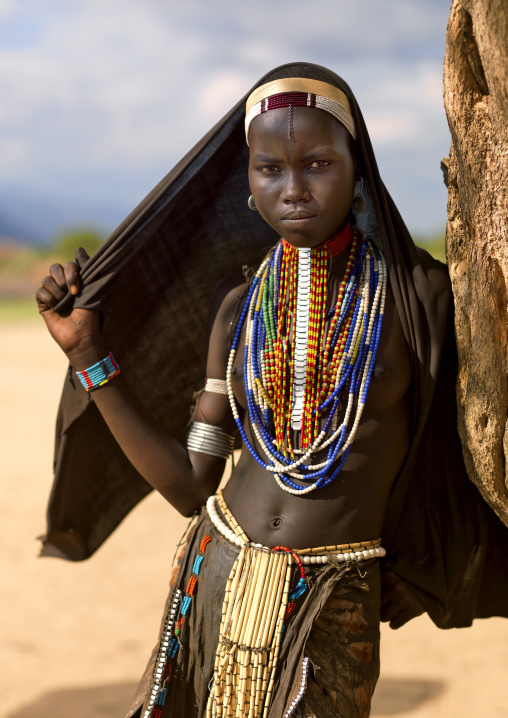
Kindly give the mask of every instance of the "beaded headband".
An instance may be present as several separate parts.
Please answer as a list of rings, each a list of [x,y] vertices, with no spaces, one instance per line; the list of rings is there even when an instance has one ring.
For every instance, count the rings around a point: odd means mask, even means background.
[[[270,110],[283,107],[302,106],[314,107],[326,111],[334,117],[348,130],[352,137],[356,141],[356,131],[349,101],[346,94],[339,89],[325,82],[304,78],[286,78],[269,82],[255,89],[248,98],[246,105],[245,130],[246,138],[248,144],[248,133],[251,122],[256,116]]]

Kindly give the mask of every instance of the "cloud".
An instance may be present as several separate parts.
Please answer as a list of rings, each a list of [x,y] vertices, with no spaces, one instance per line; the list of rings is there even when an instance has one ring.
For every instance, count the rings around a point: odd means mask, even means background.
[[[0,142],[12,146],[0,163],[0,184],[25,174],[26,180],[63,188],[88,182],[91,191],[111,192],[111,185],[136,188],[131,193],[148,191],[146,184],[170,168],[263,74],[276,65],[300,59],[326,65],[342,73],[357,94],[376,147],[383,151],[399,144],[416,152],[433,147],[447,135],[441,97],[441,66],[447,11],[439,0],[365,0],[360,5],[344,0],[315,0],[310,7],[305,0],[257,0],[255,12],[235,0],[196,0],[181,4],[159,0],[48,0],[43,4],[38,0],[0,1]]]
[[[435,141],[436,137],[449,138],[442,98],[442,67],[439,63],[424,62],[401,70],[400,66],[379,68],[382,74],[389,77],[389,82],[377,82],[372,77],[363,93],[365,99],[363,110],[367,125],[374,145],[424,146]]]
[[[225,72],[214,77],[202,88],[199,99],[199,107],[207,121],[211,122],[218,117],[225,113],[228,108],[233,106],[245,92],[245,90],[248,85],[248,80],[246,76],[239,73],[231,73]]]
[[[14,0],[0,0],[0,18],[7,16],[11,11],[14,4]]]
[[[427,53],[435,40],[444,39],[448,9],[438,0],[364,0],[361,4],[343,0],[315,0],[311,5],[305,0],[258,0],[255,12],[241,11],[236,1],[217,0],[213,3],[204,1],[191,3],[191,8],[199,7],[199,22],[193,12],[187,16],[184,9],[179,12],[182,25],[190,21],[198,33],[215,39],[214,49],[241,59],[240,47],[245,49],[244,62],[265,61],[268,70],[275,56],[283,57],[282,61],[297,60],[308,54],[321,56],[331,51],[339,58],[360,58],[381,53],[395,57]],[[171,9],[166,12],[167,17],[173,13]]]
[[[8,165],[11,169],[11,177],[17,176],[22,178],[26,170],[26,166],[30,157],[31,149],[28,142],[17,138],[10,138],[0,141],[0,157],[2,157],[2,162]]]
[[[175,106],[174,97],[187,97],[185,73],[176,72],[175,56],[185,57],[185,53],[199,54],[200,48],[192,33],[174,32],[172,27],[162,25],[152,7],[130,1],[122,4],[121,13],[113,2],[105,8],[96,2],[81,3],[81,12],[77,11],[70,16],[54,12],[52,16],[40,19],[40,34],[33,48],[0,51],[0,91],[4,99],[0,111],[0,127],[31,133],[34,126],[41,123],[48,112],[52,113],[55,133],[60,133],[60,138],[49,135],[49,141],[61,139],[61,134],[74,134],[78,145],[87,145],[86,156],[98,159],[102,153],[113,156],[122,143],[124,153],[136,138],[136,134],[146,129],[160,139],[163,127]],[[153,153],[149,151],[148,162]]]

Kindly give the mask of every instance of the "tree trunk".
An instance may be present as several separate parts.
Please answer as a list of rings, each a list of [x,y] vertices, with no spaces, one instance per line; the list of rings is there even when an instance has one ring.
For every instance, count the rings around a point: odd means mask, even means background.
[[[507,350],[508,316],[507,297],[508,257],[508,3],[504,0],[453,0],[448,26],[444,70],[444,98],[452,139],[448,168],[448,189],[447,255],[456,307],[456,327],[459,361],[459,374],[457,387],[460,433],[468,473],[486,500],[508,526],[508,487],[506,461],[508,450],[508,359]]]

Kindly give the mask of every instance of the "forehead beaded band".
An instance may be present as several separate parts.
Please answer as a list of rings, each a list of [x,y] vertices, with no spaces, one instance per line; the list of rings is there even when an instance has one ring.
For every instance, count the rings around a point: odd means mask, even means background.
[[[338,88],[321,81],[304,78],[286,78],[269,82],[254,90],[249,97],[246,104],[245,131],[247,143],[250,124],[256,116],[273,109],[298,106],[304,106],[313,107],[326,111],[338,120],[356,141],[356,131],[349,101],[345,93]]]

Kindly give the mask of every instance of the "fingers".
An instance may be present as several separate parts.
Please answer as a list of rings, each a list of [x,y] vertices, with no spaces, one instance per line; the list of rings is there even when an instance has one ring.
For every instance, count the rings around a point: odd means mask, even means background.
[[[411,606],[402,606],[396,602],[391,602],[385,604],[381,610],[381,622],[389,622],[390,628],[395,630],[401,627],[414,618],[422,614],[419,611],[415,613]]]
[[[66,283],[64,271],[62,265],[57,263],[55,263],[50,266],[49,271],[50,278],[54,280],[60,289],[66,292],[67,288]]]
[[[66,296],[67,288],[63,273],[63,268],[59,265],[54,265],[50,268],[51,274],[43,278],[41,286],[36,293],[36,299],[39,307],[39,311],[43,311],[48,308],[52,308]]]
[[[64,269],[64,274],[66,287],[70,292],[71,294],[76,295],[79,293],[81,285],[79,273],[79,269],[78,265],[74,262],[66,262]]]
[[[78,247],[75,254],[75,261],[79,268],[83,268],[83,267],[90,258],[88,254],[84,248],[80,247]]]
[[[38,307],[39,312],[42,313],[55,306],[58,302],[54,295],[42,286],[36,291],[35,297]]]
[[[84,248],[78,247],[75,254],[75,262],[66,262],[64,270],[65,278],[68,289],[72,295],[77,295],[81,288],[81,284],[80,271],[90,258],[88,254]]]
[[[43,288],[49,293],[58,301],[60,301],[66,295],[67,291],[67,287],[64,279],[62,280],[59,276],[55,276],[55,274],[51,274],[43,279],[42,284]]]
[[[384,602],[381,606],[380,617],[381,622],[390,622],[396,618],[401,609],[400,605],[395,601],[388,602]]]
[[[390,623],[390,627],[396,629],[400,627],[409,621],[425,612],[425,607],[408,585],[395,574],[389,571],[384,571],[382,579],[381,621]]]
[[[58,288],[57,293],[60,294],[59,301],[69,290],[73,294],[78,294],[80,287],[79,267],[73,262],[67,262],[63,268],[61,264],[53,264],[50,268],[50,277],[46,277],[42,283],[47,290],[53,293],[55,283]],[[51,278],[54,282],[50,282]]]
[[[381,604],[383,605],[387,604],[391,602],[399,603],[403,603],[407,600],[407,596],[402,588],[398,585],[395,585],[388,589],[383,586]]]
[[[398,575],[391,571],[386,570],[382,572],[382,604],[393,600],[403,603],[414,601],[421,605],[419,600],[406,582],[401,579]]]
[[[63,268],[61,264],[52,264],[49,270],[50,274],[42,279],[41,286],[36,293],[36,299],[40,312],[43,312],[50,308],[54,308],[66,295],[69,290],[74,295],[79,293],[81,284],[78,265],[73,262],[67,262]]]

